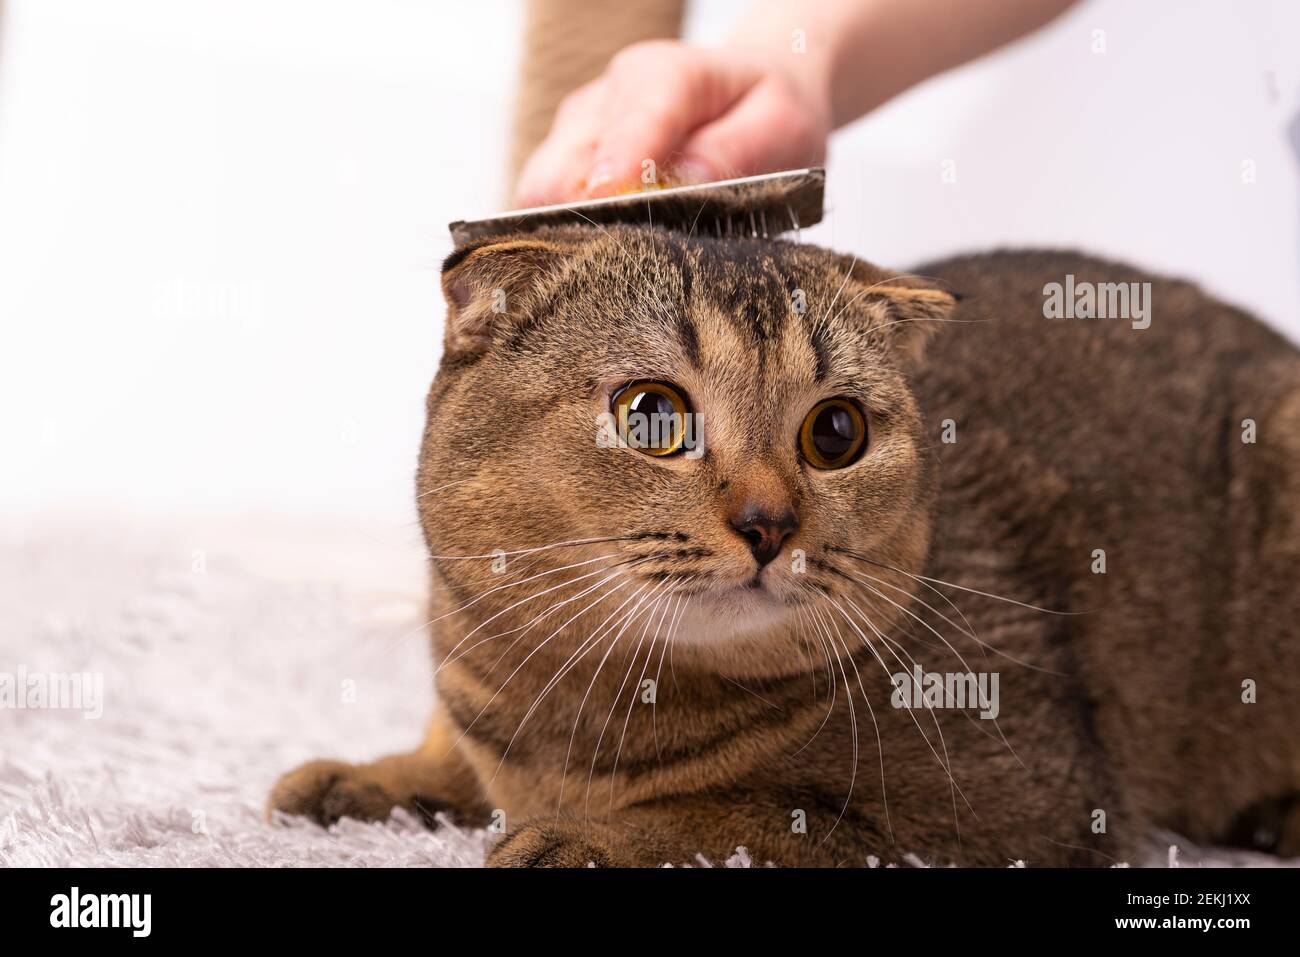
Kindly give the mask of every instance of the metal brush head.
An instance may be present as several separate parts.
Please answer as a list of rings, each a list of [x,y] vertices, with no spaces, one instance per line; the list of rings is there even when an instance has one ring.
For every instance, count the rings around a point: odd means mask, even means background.
[[[486,218],[448,224],[454,242],[458,247],[472,240],[529,230],[543,226],[569,224],[601,226],[611,224],[653,225],[707,235],[768,238],[817,223],[822,219],[825,173],[820,167],[628,194],[580,202],[513,211]]]

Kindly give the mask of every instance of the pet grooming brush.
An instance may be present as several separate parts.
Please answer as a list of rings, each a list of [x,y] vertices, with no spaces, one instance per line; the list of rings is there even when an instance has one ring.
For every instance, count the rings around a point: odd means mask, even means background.
[[[822,220],[825,174],[822,168],[810,168],[706,183],[639,192],[580,202],[517,210],[482,219],[452,222],[449,227],[456,246],[482,238],[530,230],[541,226],[587,223],[597,227],[612,224],[652,225],[716,236],[767,238],[814,224]]]

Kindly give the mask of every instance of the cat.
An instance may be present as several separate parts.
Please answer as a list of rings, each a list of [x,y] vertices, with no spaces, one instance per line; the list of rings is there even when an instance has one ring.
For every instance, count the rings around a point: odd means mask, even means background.
[[[573,226],[476,241],[447,258],[441,280],[448,304],[444,356],[428,397],[416,495],[431,569],[436,710],[421,748],[371,763],[311,762],[278,781],[269,808],[318,820],[386,818],[396,806],[498,831],[490,866],[648,866],[724,860],[742,845],[754,861],[807,867],[902,862],[1103,866],[1136,859],[1156,826],[1207,842],[1257,838],[1277,853],[1300,854],[1300,464],[1300,355],[1281,335],[1188,284],[1070,252],[999,252],[948,259],[903,276],[813,246],[778,240],[701,237],[662,228]],[[1146,282],[1145,324],[1044,309],[1050,288]],[[637,414],[669,424],[656,441],[629,437]],[[683,442],[682,416],[699,417],[696,441]]]

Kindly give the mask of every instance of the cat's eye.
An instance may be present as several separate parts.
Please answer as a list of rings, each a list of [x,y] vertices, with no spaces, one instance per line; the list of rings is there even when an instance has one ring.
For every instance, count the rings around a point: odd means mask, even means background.
[[[819,403],[808,413],[800,429],[799,437],[800,449],[806,460],[816,468],[826,470],[843,468],[856,460],[866,445],[867,425],[864,415],[854,403],[842,398],[832,398]]]
[[[620,439],[630,447],[649,455],[659,457],[669,456],[681,450],[684,444],[687,409],[687,401],[680,391],[668,384],[654,381],[642,381],[627,385],[613,397],[612,408],[617,420]]]

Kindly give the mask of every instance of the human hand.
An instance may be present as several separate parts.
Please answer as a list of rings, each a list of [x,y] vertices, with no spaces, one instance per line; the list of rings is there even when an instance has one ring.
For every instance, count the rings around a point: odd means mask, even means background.
[[[665,40],[634,44],[617,53],[602,75],[572,93],[561,103],[548,136],[527,161],[516,188],[515,203],[522,208],[599,197],[644,187],[648,160],[657,182],[691,183],[818,165],[823,162],[832,121],[828,87],[813,65],[797,73],[777,67],[739,49],[703,49]]]

